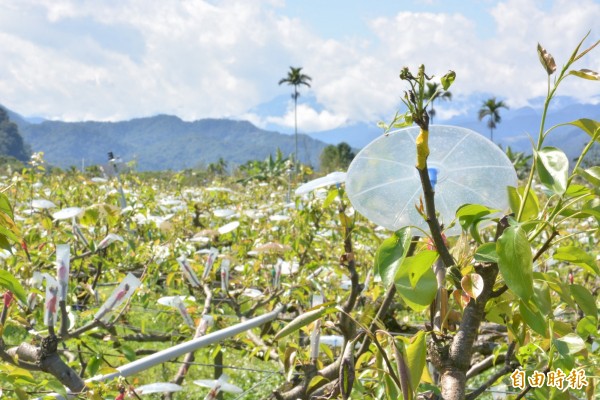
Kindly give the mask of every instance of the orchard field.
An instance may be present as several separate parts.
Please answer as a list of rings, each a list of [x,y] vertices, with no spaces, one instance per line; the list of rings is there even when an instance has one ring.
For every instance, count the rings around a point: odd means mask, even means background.
[[[208,172],[138,174],[113,163],[108,177],[93,169],[84,172],[52,170],[38,153],[24,169],[2,176],[0,286],[3,293],[0,387],[2,398],[43,398],[54,393],[92,399],[146,398],[141,385],[167,381],[181,386],[176,392],[148,394],[148,398],[273,398],[277,399],[320,398],[526,398],[545,399],[595,398],[599,365],[598,308],[599,272],[600,168],[584,157],[600,136],[600,122],[587,119],[566,122],[588,133],[591,141],[577,160],[569,161],[560,149],[544,146],[544,138],[552,132],[542,122],[532,164],[519,166],[522,181],[504,191],[509,207],[500,214],[485,204],[463,204],[442,227],[435,209],[435,185],[427,169],[429,123],[422,94],[428,77],[423,66],[415,73],[403,68],[401,77],[410,87],[404,99],[409,111],[395,119],[389,128],[418,124],[419,134],[410,164],[415,164],[424,191],[408,206],[422,216],[428,231],[403,226],[394,231],[378,226],[356,211],[342,173],[297,190],[302,183],[318,177],[305,165],[297,169],[283,157],[250,164],[229,176]],[[184,342],[244,323],[263,315],[273,315],[269,322],[196,350],[193,357],[179,356],[126,377],[103,379],[129,363]],[[583,54],[578,49],[552,84],[550,77],[557,70],[551,55],[538,49],[550,81],[546,110],[560,81],[570,74],[577,78],[595,79],[591,71],[569,69]],[[224,378],[216,383],[202,381],[224,375],[240,389],[230,393]],[[451,72],[440,80],[445,90],[454,81]],[[460,235],[444,235],[453,226]]]

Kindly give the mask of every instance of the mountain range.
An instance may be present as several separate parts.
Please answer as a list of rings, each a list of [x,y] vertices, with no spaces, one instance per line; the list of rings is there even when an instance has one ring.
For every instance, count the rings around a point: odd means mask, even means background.
[[[542,112],[541,107],[524,107],[519,109],[500,110],[502,120],[494,131],[494,142],[500,145],[505,149],[510,146],[513,151],[531,154],[532,150],[532,143],[537,141]],[[382,134],[382,130],[374,124],[357,123],[328,131],[319,132],[311,134],[313,138],[330,143],[345,141],[356,149],[363,147]],[[554,125],[572,121],[583,118],[600,120],[600,105],[574,103],[565,98],[560,98],[559,104],[549,110],[545,126],[546,130]],[[578,128],[571,126],[564,126],[555,129],[549,134],[544,142],[544,146],[551,146],[561,148],[570,160],[577,157],[585,145],[590,140],[590,136]],[[458,126],[471,129],[490,139],[490,133],[485,120],[479,121],[477,117],[478,108],[471,108],[461,115],[443,121],[439,124]],[[597,143],[596,148],[600,147]]]
[[[118,122],[76,122],[44,121],[40,123],[31,123],[24,118],[13,114],[12,120],[17,124],[25,141],[31,145],[33,151],[43,151],[45,160],[51,164],[62,168],[85,165],[106,163],[108,151],[126,161],[135,160],[137,169],[141,171],[156,170],[179,170],[207,165],[223,158],[231,168],[251,160],[262,160],[279,149],[286,155],[293,154],[295,146],[294,136],[263,130],[246,121],[240,121],[225,119],[204,119],[191,122],[186,122],[175,116],[161,115]],[[305,135],[299,135],[299,159],[306,164],[317,165],[319,156],[326,144],[320,141]]]
[[[118,122],[66,122],[27,118],[8,110],[9,118],[16,123],[23,138],[34,151],[43,151],[48,162],[62,168],[85,165],[106,163],[108,151],[127,161],[137,160],[137,170],[178,170],[206,165],[223,158],[230,167],[242,164],[250,160],[263,159],[276,152],[278,148],[286,155],[294,153],[294,136],[287,133],[279,133],[277,126],[270,125],[264,130],[247,121],[227,119],[204,119],[188,122],[175,116],[161,115]],[[361,148],[383,133],[376,123],[356,122],[331,130],[298,135],[298,157],[303,162],[317,166],[320,153],[327,144],[336,144],[344,141],[356,149]],[[531,153],[531,142],[536,140],[541,117],[541,105],[534,102],[534,106],[507,110],[501,109],[502,120],[494,132],[494,142],[505,148],[510,146],[513,151]],[[557,98],[549,112],[546,127],[582,118],[600,120],[600,105],[580,104],[567,98]],[[559,147],[565,152],[570,160],[575,158],[590,138],[586,133],[572,126],[564,126],[553,131],[548,135],[545,145]],[[486,122],[477,120],[478,102],[471,102],[471,106],[459,115],[440,122],[444,125],[460,126],[474,130],[489,138],[489,133]],[[267,106],[259,110],[265,115],[275,112]],[[286,107],[275,101],[280,114]]]

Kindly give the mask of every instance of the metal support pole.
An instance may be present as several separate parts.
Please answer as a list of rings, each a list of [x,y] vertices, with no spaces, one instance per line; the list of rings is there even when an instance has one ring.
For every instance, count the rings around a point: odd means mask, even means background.
[[[284,309],[285,305],[280,305],[272,311],[263,315],[246,321],[239,324],[216,331],[209,334],[177,345],[163,350],[120,367],[116,368],[117,372],[96,376],[86,380],[86,382],[99,381],[107,381],[116,378],[120,376],[125,377],[130,376],[159,364],[193,351],[205,347],[256,327],[275,319]]]

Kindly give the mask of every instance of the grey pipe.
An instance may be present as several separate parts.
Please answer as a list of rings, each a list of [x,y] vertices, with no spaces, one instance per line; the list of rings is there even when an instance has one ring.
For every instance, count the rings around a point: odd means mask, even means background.
[[[103,381],[111,380],[120,376],[127,377],[150,368],[156,365],[215,343],[236,335],[259,326],[265,323],[273,320],[285,309],[285,305],[279,305],[272,311],[266,314],[251,319],[233,326],[222,329],[163,350],[120,367],[116,368],[117,372],[104,375],[99,375],[88,379],[84,382]],[[49,394],[58,399],[63,399],[65,398],[57,394]],[[68,390],[69,399],[73,396]]]
[[[163,350],[120,367],[116,368],[118,372],[114,372],[109,374],[96,376],[86,380],[86,382],[111,380],[120,376],[125,377],[130,376],[164,362],[207,346],[259,326],[276,318],[285,307],[284,305],[280,305],[269,313],[251,319],[233,326],[222,329]]]

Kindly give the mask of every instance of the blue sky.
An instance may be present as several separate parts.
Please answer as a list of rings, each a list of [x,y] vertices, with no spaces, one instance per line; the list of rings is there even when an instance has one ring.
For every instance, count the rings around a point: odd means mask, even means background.
[[[313,79],[312,88],[301,93],[298,122],[306,132],[327,130],[361,121],[373,122],[393,116],[404,88],[397,75],[404,65],[415,68],[423,62],[436,77],[455,69],[458,78],[452,88],[453,100],[438,107],[437,121],[461,114],[473,100],[493,93],[515,108],[529,105],[546,92],[545,73],[539,63],[535,49],[539,41],[562,66],[578,41],[591,29],[588,45],[600,39],[600,0],[505,0],[501,1],[445,0],[294,0],[2,0],[0,10],[0,103],[24,115],[72,121],[87,120],[120,120],[166,113],[188,120],[211,117],[245,118],[260,126],[280,127],[283,131],[293,126],[293,110],[288,87],[276,85],[291,66],[301,66]],[[560,94],[574,97],[581,102],[600,103],[600,85],[569,78]],[[582,59],[577,67],[600,71],[600,48]]]

